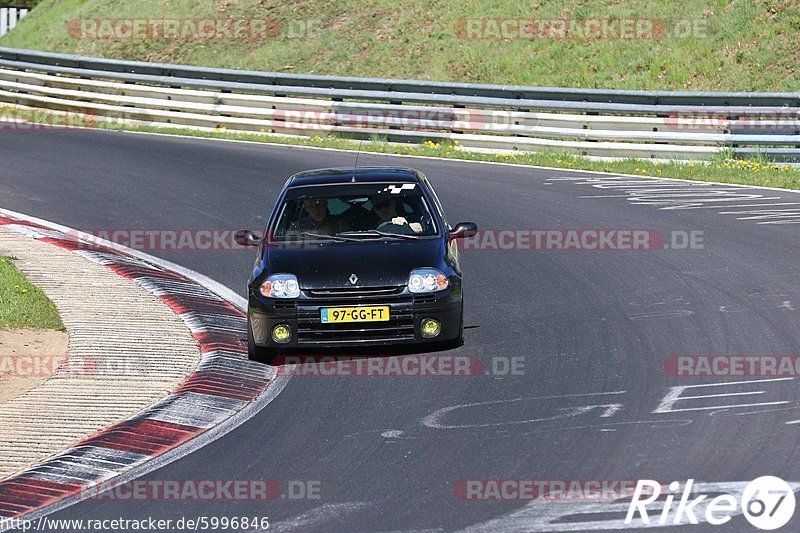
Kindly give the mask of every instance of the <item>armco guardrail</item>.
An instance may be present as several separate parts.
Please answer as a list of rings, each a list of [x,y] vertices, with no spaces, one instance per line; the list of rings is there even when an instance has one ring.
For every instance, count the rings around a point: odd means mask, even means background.
[[[267,73],[112,60],[32,51],[0,48],[0,101],[32,108],[82,113],[99,119],[206,129],[210,128],[297,135],[322,135],[335,132],[359,138],[378,135],[399,143],[451,138],[465,150],[522,151],[552,151],[611,158],[705,159],[717,152],[729,149],[741,156],[759,153],[778,161],[800,162],[800,93],[695,93],[543,88]]]

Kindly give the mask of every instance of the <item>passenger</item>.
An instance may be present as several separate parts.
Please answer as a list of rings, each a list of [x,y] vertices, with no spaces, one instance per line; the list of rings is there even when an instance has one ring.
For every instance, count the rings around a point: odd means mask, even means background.
[[[295,221],[291,225],[290,232],[297,233],[308,232],[326,235],[332,235],[349,230],[348,224],[338,216],[330,214],[327,200],[323,198],[318,198],[314,199],[303,199],[303,207],[308,215]]]

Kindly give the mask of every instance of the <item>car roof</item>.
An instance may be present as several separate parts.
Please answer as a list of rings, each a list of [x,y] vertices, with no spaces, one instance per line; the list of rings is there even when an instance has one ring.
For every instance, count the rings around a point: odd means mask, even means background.
[[[416,170],[410,168],[394,167],[360,167],[356,169],[348,168],[330,168],[305,171],[294,175],[287,181],[286,187],[292,187],[309,185],[378,182],[413,183],[421,183],[421,174]]]

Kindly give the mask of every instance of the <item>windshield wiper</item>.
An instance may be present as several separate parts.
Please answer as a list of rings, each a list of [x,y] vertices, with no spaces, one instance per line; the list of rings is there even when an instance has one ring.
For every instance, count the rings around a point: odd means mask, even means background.
[[[334,240],[340,242],[359,242],[361,239],[351,238],[346,237],[338,235],[333,235],[321,234],[309,232],[303,232],[299,235],[304,236],[308,236],[314,238],[330,240]]]
[[[342,235],[363,235],[383,237],[397,238],[404,239],[411,239],[415,240],[420,239],[420,236],[408,234],[401,234],[381,231],[376,229],[371,230],[359,231],[353,231],[345,232],[337,234],[337,236]]]

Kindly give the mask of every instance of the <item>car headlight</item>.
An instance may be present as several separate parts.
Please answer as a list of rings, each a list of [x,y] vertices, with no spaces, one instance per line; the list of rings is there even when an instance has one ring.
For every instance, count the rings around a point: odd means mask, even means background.
[[[440,291],[446,289],[449,285],[449,280],[442,272],[436,269],[418,269],[412,271],[409,277],[408,284],[409,291],[413,293],[424,293]]]
[[[299,284],[296,276],[289,274],[276,274],[268,277],[262,284],[260,288],[261,294],[266,297],[277,298],[297,298],[300,294]]]

